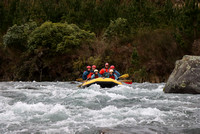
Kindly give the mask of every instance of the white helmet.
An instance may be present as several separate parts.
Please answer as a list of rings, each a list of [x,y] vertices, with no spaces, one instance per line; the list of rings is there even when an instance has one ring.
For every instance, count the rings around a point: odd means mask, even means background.
[[[110,70],[109,71],[109,72],[113,72],[113,69],[112,69]]]
[[[94,72],[98,72],[97,68],[96,70],[95,68]]]

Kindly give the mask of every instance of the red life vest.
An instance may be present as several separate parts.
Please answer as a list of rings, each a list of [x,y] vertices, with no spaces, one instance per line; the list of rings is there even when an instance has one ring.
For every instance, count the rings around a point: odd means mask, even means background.
[[[114,79],[115,79],[114,75],[110,76],[108,77]]]
[[[109,73],[109,67],[108,69],[104,68],[102,68],[99,73],[102,75],[105,73]]]
[[[93,74],[93,72],[91,72],[87,75],[87,79],[91,79],[91,77]]]
[[[109,72],[109,69],[105,69],[104,67],[104,73],[107,72]]]
[[[96,75],[95,73],[95,78],[98,78],[98,74]]]

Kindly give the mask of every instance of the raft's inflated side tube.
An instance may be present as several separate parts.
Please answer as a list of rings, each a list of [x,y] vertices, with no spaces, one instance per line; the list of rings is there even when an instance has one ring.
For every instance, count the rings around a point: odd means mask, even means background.
[[[97,79],[93,79],[88,81],[84,83],[83,83],[81,87],[84,87],[82,88],[87,87],[88,87],[93,84],[97,84],[101,86],[103,88],[108,87],[106,88],[110,88],[118,85],[122,85],[122,83],[116,80],[109,78],[95,78]]]

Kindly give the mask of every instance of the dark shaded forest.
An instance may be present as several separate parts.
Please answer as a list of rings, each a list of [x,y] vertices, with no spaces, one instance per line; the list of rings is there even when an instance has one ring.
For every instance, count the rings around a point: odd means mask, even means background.
[[[183,55],[200,55],[200,4],[198,0],[105,0],[0,0],[0,81],[59,81],[74,80],[81,76],[87,65],[96,65],[99,70],[103,67],[106,61],[115,66],[121,74],[129,73],[131,79],[137,82],[163,82],[167,80],[174,67],[176,60],[181,59]]]

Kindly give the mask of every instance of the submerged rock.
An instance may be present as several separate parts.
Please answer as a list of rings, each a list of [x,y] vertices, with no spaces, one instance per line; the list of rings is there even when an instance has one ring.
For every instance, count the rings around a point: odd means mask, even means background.
[[[176,61],[176,63],[175,67],[166,84],[163,90],[166,93],[185,93],[196,94],[200,94],[200,56],[192,56],[186,55],[181,59],[183,60]]]

